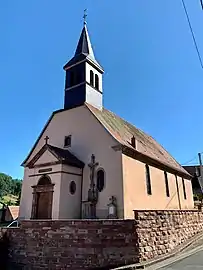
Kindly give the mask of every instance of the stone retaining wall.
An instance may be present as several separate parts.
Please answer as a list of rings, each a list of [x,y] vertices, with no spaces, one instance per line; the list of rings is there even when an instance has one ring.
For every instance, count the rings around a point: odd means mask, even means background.
[[[135,220],[88,220],[28,221],[23,221],[20,228],[6,228],[10,245],[10,261],[22,266],[22,269],[49,269],[53,270],[58,269],[70,269],[74,270],[83,269],[97,269],[101,268],[106,269],[139,262],[143,262],[147,260],[156,258],[157,256],[166,254],[182,243],[187,241],[193,236],[203,230],[203,213],[196,211],[135,211]]]
[[[144,261],[155,258],[160,255],[168,253],[176,247],[182,243],[186,241],[199,232],[203,231],[203,213],[195,210],[189,211],[135,211],[136,229],[138,239],[139,243],[139,253],[140,261]]]
[[[134,220],[101,220],[95,221],[81,220],[67,221],[23,221],[21,228],[6,229],[10,240],[10,250],[11,260],[18,265],[25,265],[27,269],[69,269],[73,270],[84,269],[94,269],[97,267],[104,267],[112,265],[113,267],[122,265],[126,263],[134,263],[138,261],[138,254],[137,239]]]

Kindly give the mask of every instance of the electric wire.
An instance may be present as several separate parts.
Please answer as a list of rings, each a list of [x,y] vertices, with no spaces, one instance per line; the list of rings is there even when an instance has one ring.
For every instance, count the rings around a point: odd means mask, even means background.
[[[200,63],[200,64],[203,70],[203,64],[199,49],[197,43],[195,36],[190,20],[189,16],[184,0],[182,0],[183,7],[187,18],[190,29],[194,43],[197,53]],[[203,1],[201,0],[201,3],[203,9]]]
[[[185,165],[186,165],[198,158],[198,156],[196,154],[193,158],[181,164],[182,166]],[[203,153],[202,151],[201,154]]]

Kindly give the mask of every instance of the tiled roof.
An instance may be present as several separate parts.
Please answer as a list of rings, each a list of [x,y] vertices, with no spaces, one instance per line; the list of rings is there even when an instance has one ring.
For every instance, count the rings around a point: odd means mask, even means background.
[[[19,211],[19,206],[8,206],[8,208],[13,219],[14,221],[17,217],[18,219]]]
[[[103,108],[103,110],[99,110],[92,106],[86,103],[86,105],[90,110],[96,117],[100,122],[119,143],[132,149],[135,150],[131,145],[131,138],[134,136],[136,140],[136,151],[137,151],[161,163],[170,167],[175,170],[185,174],[189,176],[188,172],[168,153],[161,145],[157,143],[155,139],[145,133],[141,130],[113,113],[107,109]]]

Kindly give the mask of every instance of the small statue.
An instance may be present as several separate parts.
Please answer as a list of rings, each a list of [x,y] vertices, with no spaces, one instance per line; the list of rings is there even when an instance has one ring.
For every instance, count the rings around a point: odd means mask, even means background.
[[[107,206],[108,206],[108,218],[114,219],[117,218],[117,205],[116,198],[115,196],[111,196],[109,199],[110,202],[109,203]]]

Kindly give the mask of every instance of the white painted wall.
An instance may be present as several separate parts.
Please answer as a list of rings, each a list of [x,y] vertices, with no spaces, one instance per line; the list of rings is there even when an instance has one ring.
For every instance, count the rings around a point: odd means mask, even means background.
[[[87,164],[90,163],[91,155],[95,153],[96,160],[105,171],[106,175],[106,181],[105,188],[99,195],[99,201],[97,206],[98,210],[98,217],[103,217],[102,213],[107,211],[107,205],[109,202],[109,198],[113,195],[117,198],[118,208],[118,214],[121,219],[123,216],[123,195],[122,172],[122,158],[120,152],[115,152],[111,147],[117,145],[117,143],[103,127],[85,105],[69,110],[63,111],[54,115],[54,116],[38,143],[28,161],[28,163],[44,144],[44,137],[48,135],[49,137],[49,144],[63,148],[64,144],[64,137],[72,134],[72,146],[68,149],[86,164],[83,175],[83,200],[87,200],[87,194],[90,182],[89,177],[89,168]],[[21,206],[20,205],[22,216],[30,217],[32,201],[32,189],[30,188],[31,184],[28,174],[25,175],[23,182],[23,188]],[[56,202],[53,217],[57,219],[57,209],[59,202]],[[57,186],[57,191],[54,195],[54,201],[56,196],[60,197],[60,188]]]
[[[30,169],[25,167],[24,171],[24,175],[22,187],[21,198],[19,214],[19,217],[23,219],[29,219],[31,218],[32,206],[33,194],[33,190],[32,186],[38,185],[37,184],[40,178],[43,174],[41,174],[37,171],[42,168],[34,168]],[[56,165],[47,167],[43,167],[43,169],[49,168],[53,168],[52,169],[51,173],[46,173],[51,179],[53,185],[54,183],[54,188],[52,212],[52,218],[54,219],[58,219],[59,215],[59,204],[60,192],[61,178],[61,174],[59,173],[53,173],[56,172],[61,171],[61,166],[62,165],[58,164]]]
[[[62,173],[61,187],[60,196],[59,219],[76,219],[80,218],[81,197],[81,182],[82,176],[64,173]],[[73,194],[70,193],[70,185],[71,181],[74,181],[76,185],[76,192]],[[78,170],[77,173],[80,174],[80,169],[76,168],[74,168]],[[68,172],[71,168],[72,167],[68,166],[67,170]]]
[[[35,163],[35,165],[44,164],[50,162],[54,162],[59,160],[53,155],[53,154],[48,151],[50,150],[46,150],[42,155]]]
[[[86,85],[86,102],[97,108],[101,110],[102,108],[103,98],[101,93],[91,87],[92,86]]]

